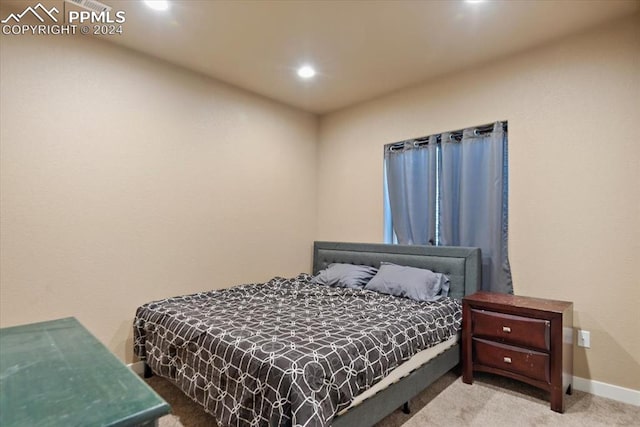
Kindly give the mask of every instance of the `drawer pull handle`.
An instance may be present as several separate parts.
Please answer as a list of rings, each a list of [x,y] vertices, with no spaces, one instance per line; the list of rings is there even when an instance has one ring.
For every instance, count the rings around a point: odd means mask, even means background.
[[[502,331],[506,333],[510,333],[511,332],[511,328],[506,326],[503,326],[502,329]]]
[[[510,364],[512,363],[512,359],[509,357],[503,357],[503,361],[506,363]]]

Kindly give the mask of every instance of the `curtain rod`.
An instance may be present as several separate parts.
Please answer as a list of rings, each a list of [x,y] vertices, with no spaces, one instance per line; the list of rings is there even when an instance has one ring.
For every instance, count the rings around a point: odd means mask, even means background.
[[[454,139],[459,142],[462,138],[465,129],[474,129],[476,135],[483,134],[492,131],[496,122],[477,126],[473,126],[463,129],[448,132],[444,132],[427,136],[417,138],[413,138],[385,145],[385,147],[392,151],[403,148],[406,142],[413,142],[417,146],[426,145],[431,137],[436,137],[437,142],[441,142],[442,133],[449,133],[451,139]],[[508,125],[507,121],[498,121],[502,123],[502,127],[505,132],[508,131]]]

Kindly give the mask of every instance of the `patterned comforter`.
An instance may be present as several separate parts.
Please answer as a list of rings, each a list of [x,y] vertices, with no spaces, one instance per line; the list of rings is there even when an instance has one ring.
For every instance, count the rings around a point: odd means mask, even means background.
[[[147,362],[155,373],[172,381],[224,426],[328,426],[337,412],[348,406],[354,397],[370,387],[416,353],[456,334],[461,325],[461,303],[448,297],[428,304],[372,292],[315,285],[307,273],[291,279],[275,278],[264,284],[251,284],[157,301],[138,307],[134,324],[135,354]]]

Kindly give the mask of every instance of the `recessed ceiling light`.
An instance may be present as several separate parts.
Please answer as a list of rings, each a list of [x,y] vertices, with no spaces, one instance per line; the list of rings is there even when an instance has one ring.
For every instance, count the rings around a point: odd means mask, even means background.
[[[486,0],[465,0],[466,3],[481,3],[485,1]]]
[[[304,65],[299,68],[297,72],[298,76],[304,79],[308,79],[313,77],[317,74],[315,70],[312,66],[308,65]]]
[[[155,10],[162,11],[167,10],[169,7],[169,2],[166,0],[145,0],[144,3],[149,7]]]

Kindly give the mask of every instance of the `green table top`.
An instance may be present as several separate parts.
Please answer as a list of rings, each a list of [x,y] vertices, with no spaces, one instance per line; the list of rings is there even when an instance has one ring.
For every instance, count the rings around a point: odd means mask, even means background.
[[[0,329],[0,427],[21,426],[129,426],[150,422],[169,412],[171,407],[141,379],[119,360],[74,318],[66,318],[58,320]]]

